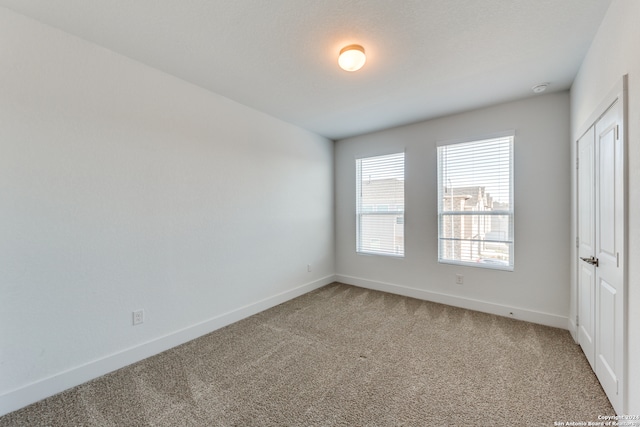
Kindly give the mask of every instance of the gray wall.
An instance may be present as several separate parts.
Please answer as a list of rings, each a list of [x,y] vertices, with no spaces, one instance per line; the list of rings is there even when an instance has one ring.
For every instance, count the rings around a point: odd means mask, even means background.
[[[516,318],[567,328],[569,297],[569,226],[570,206],[569,93],[563,92],[540,96],[465,113],[338,141],[335,150],[336,184],[336,266],[338,279],[348,283],[442,302],[503,315],[513,312]],[[436,142],[487,136],[509,130],[515,130],[514,154],[515,208],[515,270],[511,272],[438,264],[437,259],[437,205]],[[359,255],[355,251],[355,158],[394,152],[406,150],[405,217],[405,259]],[[464,285],[457,285],[454,278],[457,273],[464,275]]]
[[[194,337],[332,281],[334,272],[333,209],[333,142],[283,122],[81,40],[0,8],[0,121],[0,414]],[[132,310],[145,309],[146,323],[132,327]]]

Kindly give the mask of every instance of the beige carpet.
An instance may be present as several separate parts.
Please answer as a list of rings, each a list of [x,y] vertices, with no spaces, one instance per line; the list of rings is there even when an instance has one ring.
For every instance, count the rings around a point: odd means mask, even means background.
[[[0,418],[0,426],[281,426],[553,426],[555,421],[596,421],[599,415],[613,415],[613,411],[581,351],[567,331],[335,283],[193,341]]]

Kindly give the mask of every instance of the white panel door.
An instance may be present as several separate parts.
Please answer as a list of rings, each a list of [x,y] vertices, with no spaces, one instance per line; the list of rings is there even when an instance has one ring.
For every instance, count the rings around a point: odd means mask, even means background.
[[[595,255],[595,147],[595,127],[591,127],[585,135],[579,139],[577,144],[578,164],[578,254],[581,259],[578,263],[578,342],[582,348],[593,370],[595,371],[595,337],[596,269],[595,265],[586,261]]]
[[[597,260],[596,277],[596,309],[595,372],[612,404],[617,411],[622,411],[624,331],[624,228],[624,160],[622,130],[622,103],[618,99],[595,124],[595,166],[596,188],[595,213],[595,256]]]

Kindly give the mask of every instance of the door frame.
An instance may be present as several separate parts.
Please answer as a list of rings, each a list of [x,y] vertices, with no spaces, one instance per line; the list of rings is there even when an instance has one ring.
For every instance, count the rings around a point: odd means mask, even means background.
[[[629,332],[628,323],[628,254],[629,206],[628,200],[629,196],[628,177],[629,172],[628,163],[628,76],[626,73],[599,104],[586,121],[579,129],[577,136],[572,143],[573,160],[572,175],[572,216],[571,273],[571,291],[569,325],[569,329],[575,342],[578,343],[578,331],[579,295],[578,233],[578,173],[577,169],[578,147],[578,140],[582,138],[608,110],[617,100],[620,104],[622,111],[622,118],[621,133],[623,156],[623,212],[624,240],[622,244],[623,252],[621,259],[623,267],[622,277],[623,299],[623,346],[622,350],[623,360],[621,376],[622,380],[622,408],[614,408],[618,414],[626,413],[628,405],[627,399],[628,393],[628,336]]]

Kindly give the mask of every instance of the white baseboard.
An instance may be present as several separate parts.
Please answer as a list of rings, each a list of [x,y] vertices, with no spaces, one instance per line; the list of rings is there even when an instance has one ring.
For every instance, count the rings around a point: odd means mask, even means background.
[[[563,329],[568,329],[568,319],[567,317],[510,306],[445,294],[414,288],[371,280],[350,276],[337,274],[335,277],[338,282],[374,290],[382,291],[414,298],[453,306],[497,315],[516,319]]]
[[[331,283],[335,281],[335,276],[331,275],[236,309],[183,329],[90,362],[8,392],[0,396],[0,416],[4,415],[73,387],[182,344],[206,334],[292,299]]]

